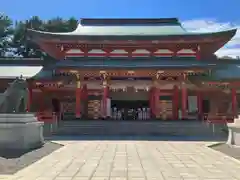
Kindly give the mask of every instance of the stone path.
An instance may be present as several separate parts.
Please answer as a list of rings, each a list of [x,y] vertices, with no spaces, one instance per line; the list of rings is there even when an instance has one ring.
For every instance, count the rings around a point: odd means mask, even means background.
[[[240,179],[240,163],[232,158],[206,147],[210,143],[202,142],[153,141],[65,141],[61,142],[57,142],[66,145],[56,151],[30,166],[20,171],[7,179],[22,180],[214,180],[235,180]],[[5,179],[6,177],[1,177]]]

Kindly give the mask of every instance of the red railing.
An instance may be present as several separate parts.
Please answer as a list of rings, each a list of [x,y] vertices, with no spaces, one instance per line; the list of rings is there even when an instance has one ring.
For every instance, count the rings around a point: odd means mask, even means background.
[[[45,111],[41,112],[37,112],[36,114],[38,121],[40,121],[46,123],[52,123],[57,121],[58,120],[57,115],[56,113],[48,111]]]
[[[235,116],[231,114],[224,114],[218,113],[220,114],[204,114],[204,121],[205,121],[211,124],[220,124],[233,123],[234,121]]]

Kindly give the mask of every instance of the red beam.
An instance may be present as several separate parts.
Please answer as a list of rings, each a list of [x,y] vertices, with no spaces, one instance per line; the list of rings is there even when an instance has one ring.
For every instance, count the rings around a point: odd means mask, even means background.
[[[125,45],[128,44],[132,45],[137,44],[146,44],[155,45],[168,43],[175,44],[187,44],[192,43],[196,44],[205,43],[211,43],[220,41],[221,42],[224,40],[220,37],[221,38],[204,38],[197,40],[191,39],[185,40],[183,41],[182,39],[168,40],[157,39],[149,41],[140,41],[126,40],[120,41],[122,40],[105,40],[97,41],[83,40],[79,40],[81,41],[77,43],[79,44],[99,44],[104,45],[111,44],[121,44]],[[48,42],[56,44],[57,43],[61,45],[64,44],[74,44],[76,43],[72,40],[67,40],[49,39],[41,39],[41,42],[45,42],[48,43]]]
[[[115,54],[108,53],[85,53],[66,53],[65,56],[68,57],[83,57],[87,56],[92,57],[129,57],[129,54],[127,53],[113,53]],[[166,56],[170,57],[174,56],[174,53],[151,53],[147,54],[143,53],[134,53],[130,56],[133,57],[146,57],[155,56],[157,57],[162,56]],[[180,54],[176,54],[176,56],[181,57],[185,57],[187,56],[194,57],[197,55],[193,53],[182,53]]]

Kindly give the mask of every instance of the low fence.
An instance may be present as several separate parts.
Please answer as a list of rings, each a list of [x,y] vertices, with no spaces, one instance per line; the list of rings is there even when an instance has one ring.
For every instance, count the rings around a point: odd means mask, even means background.
[[[212,132],[215,133],[215,126],[218,125],[223,125],[222,129],[223,128],[226,127],[227,123],[233,123],[234,121],[235,116],[232,114],[224,114],[218,113],[220,114],[204,114],[204,119],[203,117],[204,122],[206,122],[208,126],[212,126]]]
[[[45,111],[41,112],[37,112],[36,115],[36,116],[38,120],[39,121],[44,122],[44,134],[47,135],[51,134],[57,130],[60,117],[57,113],[49,111]]]
[[[208,122],[209,123],[216,124],[220,124],[233,123],[234,121],[235,116],[232,114],[224,114],[218,113],[220,114],[204,114],[204,121]]]

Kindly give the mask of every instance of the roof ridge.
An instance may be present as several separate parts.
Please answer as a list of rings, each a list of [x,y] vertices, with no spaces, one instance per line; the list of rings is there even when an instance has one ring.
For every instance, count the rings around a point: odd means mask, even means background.
[[[168,25],[181,25],[181,24],[178,19],[179,18],[84,18],[80,20],[80,24],[84,26],[84,25],[86,26],[90,25],[92,26],[103,25],[107,26],[126,25],[163,25],[161,24]]]

